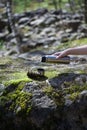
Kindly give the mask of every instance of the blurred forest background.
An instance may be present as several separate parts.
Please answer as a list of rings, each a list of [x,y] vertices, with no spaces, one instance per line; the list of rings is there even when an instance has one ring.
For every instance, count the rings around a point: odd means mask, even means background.
[[[79,38],[87,37],[87,31],[86,27],[87,21],[87,0],[0,0],[0,47],[2,50],[2,46],[4,45],[6,49],[10,50],[10,49],[12,45],[12,49],[15,42],[19,49],[19,52],[21,52],[19,47],[20,45],[23,50],[22,46],[25,42],[25,46],[28,45],[29,48],[30,46],[30,50],[32,47],[36,47],[38,45],[36,45],[41,38],[45,39],[50,37],[52,38],[44,41],[39,42],[38,46],[42,43],[50,42],[53,37],[50,36],[52,35],[52,36],[56,35],[56,42],[59,41],[58,36],[60,35],[58,34],[60,30],[65,32],[61,33],[64,35],[66,31],[67,34],[66,25],[67,27],[67,29],[71,29],[72,27],[72,30],[68,30],[68,34],[66,35],[68,35],[65,41],[68,41],[72,39],[70,34],[73,34],[74,37],[79,34],[75,34],[76,32],[80,34]],[[55,26],[55,34],[52,33],[54,33],[53,28],[54,30],[54,27],[49,30],[51,30],[49,36],[45,36],[47,30],[48,33],[49,32],[48,29],[46,30],[43,29],[48,28],[50,27],[48,26]],[[31,34],[36,34],[34,35],[33,35],[33,39]],[[33,40],[36,38],[37,42]],[[39,40],[38,36],[41,36]],[[11,41],[14,39],[15,37],[15,41]],[[60,40],[60,42],[63,41],[65,40]],[[44,33],[43,37],[42,35],[42,33]],[[83,25],[84,26],[79,26],[79,25]],[[63,39],[63,36],[60,38]],[[34,41],[35,42],[30,42],[32,41]],[[24,47],[24,48],[28,48],[27,47]],[[44,24],[44,25],[41,24],[45,23]],[[80,29],[80,31],[77,30]],[[25,50],[22,51],[25,52]],[[30,41],[29,40],[31,39],[31,41]],[[32,29],[32,33],[31,31]],[[69,36],[69,40],[68,38]]]
[[[13,1],[14,11],[17,12],[22,12],[20,11],[24,12],[23,11],[31,10],[39,8],[55,9],[57,10],[58,9],[67,9],[68,11],[72,11],[73,12],[78,11],[79,8],[81,12],[83,10],[84,10],[86,6],[86,0],[10,0]]]
[[[59,10],[64,9],[70,12],[75,13],[81,11],[81,12],[83,11],[85,16],[85,20],[87,20],[86,16],[87,14],[87,0],[10,0],[11,1],[13,2],[13,8],[14,12],[21,12],[25,11],[34,10],[40,8],[46,8],[50,10],[51,9]],[[10,1],[8,0],[6,0],[8,1]]]

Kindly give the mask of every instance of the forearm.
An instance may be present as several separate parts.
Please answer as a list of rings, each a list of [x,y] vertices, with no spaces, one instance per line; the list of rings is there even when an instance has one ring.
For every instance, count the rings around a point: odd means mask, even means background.
[[[56,58],[60,58],[68,55],[87,55],[87,45],[84,46],[72,48],[69,48],[63,51],[55,53],[55,55],[58,57]]]
[[[87,55],[87,45],[83,46],[74,48],[70,48],[66,50],[67,55]]]

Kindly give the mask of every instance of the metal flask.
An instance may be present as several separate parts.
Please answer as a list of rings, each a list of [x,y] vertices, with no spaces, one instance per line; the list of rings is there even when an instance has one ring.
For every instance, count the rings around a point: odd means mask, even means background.
[[[68,56],[66,56],[62,58],[57,59],[55,55],[44,55],[46,56],[42,56],[41,62],[54,63],[67,64],[71,63],[70,62],[70,57]]]

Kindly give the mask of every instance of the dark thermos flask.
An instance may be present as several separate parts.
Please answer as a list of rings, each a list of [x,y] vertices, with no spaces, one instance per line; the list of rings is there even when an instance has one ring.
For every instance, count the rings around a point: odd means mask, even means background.
[[[70,62],[70,57],[68,56],[66,56],[62,58],[57,59],[55,55],[44,55],[46,56],[42,56],[41,62],[54,63],[69,64]]]

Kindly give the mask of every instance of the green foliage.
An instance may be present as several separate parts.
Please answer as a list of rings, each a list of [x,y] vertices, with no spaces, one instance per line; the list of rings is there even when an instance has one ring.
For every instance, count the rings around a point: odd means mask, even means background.
[[[14,11],[17,12],[22,12],[27,11],[28,8],[28,11],[31,7],[31,3],[33,8],[33,4],[36,3],[31,1],[33,0],[14,0],[13,4],[14,6]]]
[[[56,0],[50,0],[52,1],[48,0],[44,0],[40,2],[39,0],[13,0],[14,7],[14,11],[17,12],[23,12],[29,10],[33,10],[39,8],[55,9],[57,10],[58,9],[62,9],[60,8],[65,9],[66,9],[66,10],[75,12],[78,8],[81,8],[81,5],[82,3],[78,1],[74,1],[73,3],[74,3],[73,7],[71,4],[70,7],[67,8],[66,3],[70,3],[69,2],[68,0],[60,0],[62,1]]]

